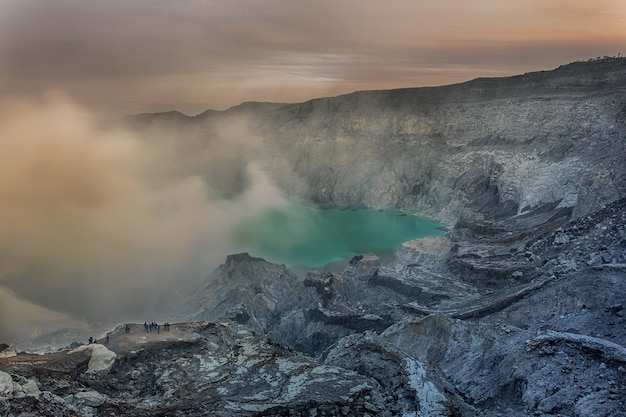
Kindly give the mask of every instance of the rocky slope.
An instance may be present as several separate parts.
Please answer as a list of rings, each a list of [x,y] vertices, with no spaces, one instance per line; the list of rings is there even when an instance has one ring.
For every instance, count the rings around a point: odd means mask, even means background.
[[[556,70],[502,79],[477,80],[449,87],[359,93],[291,105],[250,103],[222,112],[210,112],[191,118],[175,113],[134,118],[145,134],[184,132],[187,148],[200,149],[231,135],[254,131],[257,140],[254,152],[228,153],[216,167],[231,174],[211,185],[231,197],[246,187],[245,165],[252,161],[263,164],[286,193],[305,201],[340,207],[389,207],[429,214],[449,225],[447,236],[405,242],[388,263],[369,253],[354,258],[344,270],[312,270],[302,279],[286,268],[246,254],[231,255],[171,315],[179,320],[168,331],[146,332],[140,323],[112,330],[108,344],[70,347],[43,355],[19,353],[6,346],[0,349],[0,415],[42,415],[399,416],[618,416],[626,414],[626,138],[626,59],[612,59],[566,65]]]
[[[513,215],[554,202],[573,209],[575,217],[583,215],[623,196],[626,183],[625,145],[626,125],[626,59],[613,58],[598,61],[573,63],[553,70],[497,79],[478,79],[460,84],[442,87],[360,92],[296,104],[246,103],[223,112],[209,111],[194,117],[173,113],[137,116],[129,120],[131,124],[147,133],[152,141],[157,134],[173,136],[196,155],[224,143],[247,146],[210,156],[195,168],[226,195],[233,195],[246,187],[245,165],[254,160],[265,169],[284,192],[293,198],[324,206],[345,208],[364,207],[400,209],[429,216],[452,226],[461,218],[495,219]]]
[[[130,324],[128,334],[121,325],[110,333],[107,343],[73,347],[41,355],[18,353],[5,346],[0,361],[0,414],[5,415],[106,415],[341,416],[616,416],[626,414],[626,198],[579,219],[538,210],[510,219],[460,225],[444,237],[405,243],[387,265],[372,255],[355,257],[344,271],[311,271],[305,279],[298,279],[285,268],[245,254],[233,255],[207,279],[205,287],[189,299],[187,309],[198,317],[213,318],[214,322],[175,323],[168,331],[146,331],[141,324]]]
[[[0,411],[5,415],[75,416],[80,415],[153,416],[159,415],[176,416],[309,415],[319,412],[328,415],[365,415],[367,410],[380,411],[384,406],[373,382],[355,372],[324,365],[262,337],[255,337],[243,330],[238,331],[229,325],[204,322],[174,324],[167,330],[145,332],[141,325],[132,325],[130,334],[120,328],[111,334],[107,345],[91,344],[85,347],[42,356],[21,355],[3,360],[0,375]],[[96,366],[104,355],[110,358],[106,366]]]
[[[376,379],[384,388],[401,396],[401,390],[391,387],[398,364],[408,359],[432,371],[421,371],[445,399],[443,410],[429,415],[448,415],[445,413],[521,416],[533,415],[612,416],[626,413],[626,320],[623,315],[626,298],[626,198],[582,218],[572,219],[561,210],[539,209],[511,219],[459,225],[445,237],[431,238],[429,242],[406,242],[391,263],[383,264],[374,256],[356,257],[343,272],[313,271],[301,282],[280,280],[283,267],[276,265],[274,278],[293,288],[291,296],[276,300],[271,309],[261,312],[261,319],[248,306],[266,297],[263,292],[229,301],[247,321],[270,337],[331,364],[339,365]],[[248,285],[271,277],[264,274],[266,261],[238,254],[238,267],[251,271]],[[222,268],[207,283],[225,282]],[[417,403],[427,402],[428,395],[419,397]],[[263,330],[255,325],[262,321],[267,324]]]

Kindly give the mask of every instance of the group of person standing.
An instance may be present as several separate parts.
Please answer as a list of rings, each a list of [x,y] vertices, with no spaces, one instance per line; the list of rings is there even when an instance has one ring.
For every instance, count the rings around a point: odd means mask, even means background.
[[[158,323],[154,322],[148,323],[149,322],[144,322],[144,328],[147,333],[149,332],[156,331],[158,335],[160,332],[161,327]],[[170,324],[166,322],[162,326],[164,331],[169,331],[170,327]]]
[[[144,322],[144,328],[146,333],[156,331],[158,335],[163,327],[163,331],[170,331],[170,323],[166,322],[162,326],[155,322],[150,322],[152,323]],[[89,337],[88,342],[90,344],[94,344],[99,343],[97,339],[93,337]],[[124,329],[126,334],[128,334],[131,332],[131,328],[130,324],[126,324]],[[110,333],[107,333],[105,338],[102,343],[108,345],[110,337]]]

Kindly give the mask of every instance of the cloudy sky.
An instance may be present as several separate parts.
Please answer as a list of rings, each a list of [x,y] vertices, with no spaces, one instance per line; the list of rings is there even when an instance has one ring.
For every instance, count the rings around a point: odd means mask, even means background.
[[[619,0],[391,0],[383,1],[345,0],[0,0],[0,95],[37,95],[48,89],[62,89],[81,104],[101,113],[118,114],[177,109],[192,115],[209,108],[222,109],[248,100],[294,102],[357,90],[449,84],[481,76],[502,76],[555,67],[576,60],[626,52],[626,2]]]

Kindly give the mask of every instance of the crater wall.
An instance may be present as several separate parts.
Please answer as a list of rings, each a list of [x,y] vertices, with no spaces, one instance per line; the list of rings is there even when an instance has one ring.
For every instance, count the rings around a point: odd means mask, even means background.
[[[246,162],[256,159],[289,197],[325,207],[399,209],[424,215],[451,225],[460,219],[496,219],[516,215],[548,203],[558,202],[559,207],[570,207],[575,216],[582,216],[624,196],[626,182],[626,59],[612,58],[602,60],[569,64],[550,71],[536,72],[508,78],[480,79],[450,86],[361,92],[295,104],[247,103],[222,112],[208,111],[193,118],[171,113],[139,116],[132,119],[135,125],[174,129],[176,135],[191,143],[205,144],[215,140],[231,140],[233,134],[232,125],[238,125],[237,135],[250,135],[251,151],[242,151],[215,162],[225,178],[241,178]],[[228,183],[215,186],[229,187]]]

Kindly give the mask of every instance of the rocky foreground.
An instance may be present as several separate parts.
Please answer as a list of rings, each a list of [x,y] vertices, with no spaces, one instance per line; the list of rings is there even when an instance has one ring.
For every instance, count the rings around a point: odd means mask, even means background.
[[[0,361],[0,415],[93,416],[478,416],[613,416],[626,415],[626,198],[583,218],[571,220],[562,213],[540,210],[505,221],[462,224],[443,237],[405,243],[392,262],[383,265],[373,254],[355,258],[343,272],[313,271],[301,280],[284,267],[244,254],[230,256],[189,303],[190,312],[198,321],[174,324],[167,330],[145,332],[143,325],[117,326],[107,343],[77,346],[42,355],[5,352]]]
[[[448,225],[447,236],[405,242],[389,263],[369,253],[354,257],[345,269],[311,271],[303,278],[286,268],[246,254],[232,255],[173,310],[170,331],[146,332],[142,324],[121,325],[110,332],[107,344],[75,345],[43,354],[28,354],[0,344],[0,416],[513,416],[623,416],[626,408],[626,59],[612,59],[566,65],[555,70],[502,79],[478,80],[447,87],[358,93],[293,105],[250,103],[222,112],[207,112],[192,118],[176,113],[138,116],[130,121],[154,141],[163,132],[174,135],[199,156],[193,174],[211,179],[211,187],[231,197],[246,187],[245,167],[252,162],[262,165],[287,195],[309,203],[345,208],[369,207],[402,209],[430,216]],[[243,131],[256,133],[258,147],[250,154],[234,152],[214,161],[206,149]]]

